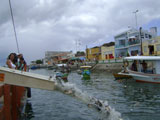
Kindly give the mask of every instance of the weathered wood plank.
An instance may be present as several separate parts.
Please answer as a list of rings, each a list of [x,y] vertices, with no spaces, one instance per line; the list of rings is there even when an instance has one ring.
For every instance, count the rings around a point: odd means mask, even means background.
[[[4,85],[4,116],[5,120],[12,120],[11,109],[11,100],[10,89],[10,85]]]
[[[54,78],[52,78],[48,76],[40,75],[32,73],[16,70],[3,67],[0,67],[0,72],[4,74],[5,74],[4,80],[3,83],[13,85],[28,87],[41,89],[50,90],[55,90],[55,85]]]
[[[5,77],[4,73],[0,73],[0,81],[2,81],[3,83],[4,79],[4,75]]]
[[[3,95],[3,86],[0,86],[0,97],[4,96]]]

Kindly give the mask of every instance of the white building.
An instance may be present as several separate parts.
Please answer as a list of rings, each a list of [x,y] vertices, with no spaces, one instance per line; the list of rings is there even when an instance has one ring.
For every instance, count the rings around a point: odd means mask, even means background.
[[[142,42],[148,40],[152,39],[152,38],[154,35],[152,33],[142,29],[141,30],[133,29],[134,28],[131,29],[126,31],[119,34],[114,37],[115,41],[115,56],[116,58],[121,57],[127,56],[128,55],[132,56],[136,55],[140,55],[141,53],[141,39],[142,41]]]

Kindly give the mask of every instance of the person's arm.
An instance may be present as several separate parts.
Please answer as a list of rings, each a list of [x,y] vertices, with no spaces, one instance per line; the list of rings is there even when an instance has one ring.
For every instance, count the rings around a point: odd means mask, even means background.
[[[24,67],[24,71],[27,71],[27,64],[25,64]]]
[[[12,67],[11,63],[8,59],[6,63],[8,67],[8,68],[12,68]]]

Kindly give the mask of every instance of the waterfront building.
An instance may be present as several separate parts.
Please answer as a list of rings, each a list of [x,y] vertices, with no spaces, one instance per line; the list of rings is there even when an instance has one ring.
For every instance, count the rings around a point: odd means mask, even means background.
[[[154,37],[150,40],[143,42],[142,46],[143,44],[143,55],[147,56],[151,55],[160,56],[160,36],[156,36],[158,37]]]
[[[60,53],[55,55],[51,57],[53,61],[53,63],[57,64],[58,63],[67,63],[68,62],[70,58],[74,57],[74,54],[71,52],[63,52],[65,53]]]
[[[89,61],[102,60],[101,53],[101,47],[97,46],[92,48],[87,48],[86,51],[86,57]]]
[[[101,46],[101,50],[102,60],[107,60],[116,58],[115,57],[115,43],[113,42],[108,43],[104,44]]]
[[[132,56],[137,55],[141,55],[141,41],[144,42],[150,40],[154,37],[157,36],[152,33],[153,32],[153,28],[151,33],[146,30],[141,29],[143,30],[132,29],[134,28],[131,29],[126,31],[119,34],[114,37],[115,41],[115,56],[116,58],[128,56],[128,55]]]
[[[54,62],[58,63],[58,61],[62,61],[66,59],[67,58],[69,58],[73,56],[73,55],[72,51],[46,51],[45,54],[45,60],[47,64],[53,64]]]

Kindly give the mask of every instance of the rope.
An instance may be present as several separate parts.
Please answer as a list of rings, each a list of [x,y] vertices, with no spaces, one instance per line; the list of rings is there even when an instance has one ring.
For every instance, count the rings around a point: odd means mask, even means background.
[[[10,11],[12,19],[12,22],[14,30],[15,37],[17,46],[18,54],[19,52],[19,48],[17,36],[15,26],[13,14],[12,10],[11,1],[9,0]]]

